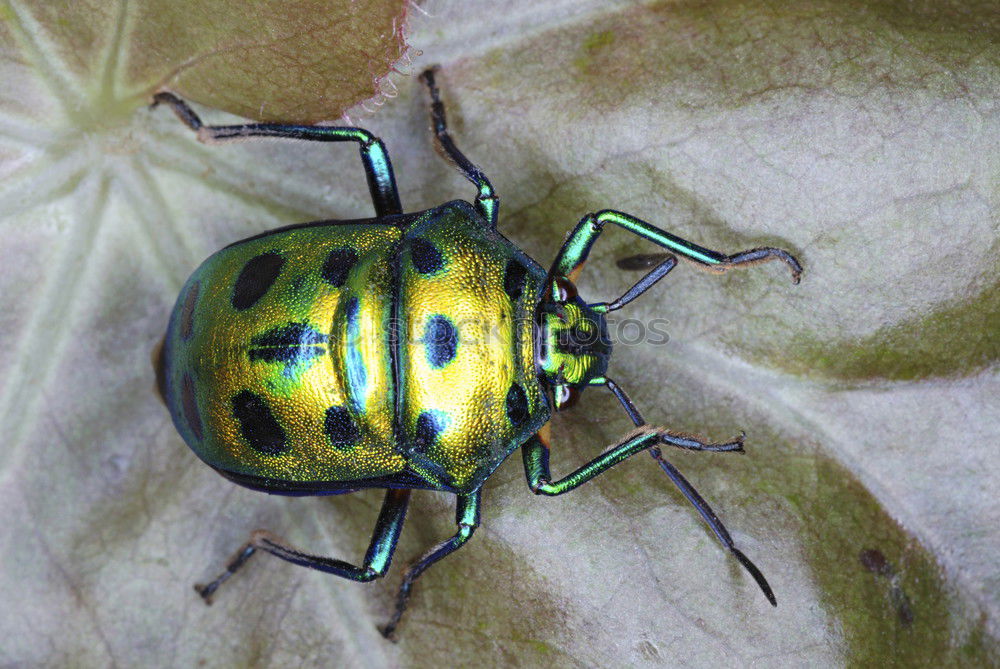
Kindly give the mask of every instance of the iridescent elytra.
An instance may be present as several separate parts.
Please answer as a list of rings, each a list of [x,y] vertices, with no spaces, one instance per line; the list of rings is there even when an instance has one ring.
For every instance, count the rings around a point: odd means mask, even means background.
[[[530,491],[549,496],[567,493],[636,453],[648,451],[775,606],[775,596],[759,569],[738,549],[716,514],[659,449],[662,444],[695,451],[742,452],[744,436],[718,443],[647,423],[622,388],[606,374],[612,350],[605,317],[640,296],[683,260],[715,273],[773,260],[786,263],[796,284],[802,270],[796,258],[779,248],[760,247],[728,255],[696,245],[630,215],[609,209],[586,215],[570,233],[547,271],[497,230],[499,201],[488,178],[459,151],[449,134],[433,68],[420,75],[430,93],[432,122],[439,147],[478,190],[472,202],[457,200],[417,213],[403,213],[389,157],[381,140],[361,128],[273,124],[207,126],[187,104],[168,91],[155,94],[154,105],[165,104],[206,143],[262,136],[324,142],[357,142],[375,209],[373,219],[319,221],[287,226],[232,243],[205,260],[180,291],[158,359],[159,388],[181,437],[202,460],[231,481],[256,490],[285,495],[341,494],[372,487],[387,489],[369,548],[361,565],[305,553],[264,530],[255,530],[216,580],[197,589],[205,601],[259,549],[297,564],[360,582],[386,575],[414,488],[455,494],[457,533],[428,551],[406,569],[391,619],[380,630],[388,638],[396,631],[417,576],[468,541],[480,522],[480,489],[499,464],[520,448]],[[590,385],[609,389],[636,427],[621,440],[564,478],[551,480],[546,424],[553,412],[569,408]],[[632,288],[613,302],[585,302],[573,283],[605,225],[616,225],[663,249],[659,254],[626,260],[619,265],[649,270]]]

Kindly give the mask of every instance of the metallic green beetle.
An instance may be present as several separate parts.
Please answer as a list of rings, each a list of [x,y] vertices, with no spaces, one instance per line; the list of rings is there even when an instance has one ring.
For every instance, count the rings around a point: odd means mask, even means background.
[[[205,600],[259,549],[294,563],[358,581],[370,581],[386,574],[404,521],[411,489],[443,490],[457,495],[456,534],[431,549],[405,572],[393,617],[381,630],[389,638],[399,623],[415,579],[432,564],[463,545],[478,527],[481,485],[510,453],[521,447],[529,488],[538,495],[565,494],[637,452],[649,451],[735,557],[748,570],[773,605],[776,600],[760,571],[740,552],[712,510],[660,451],[659,444],[704,451],[742,451],[743,437],[719,444],[647,424],[623,390],[605,374],[612,351],[604,316],[638,297],[677,265],[677,255],[715,272],[775,259],[788,264],[797,283],[802,268],[789,253],[762,247],[729,256],[697,246],[629,215],[608,210],[585,216],[571,233],[548,273],[496,230],[499,201],[488,179],[457,148],[449,135],[432,68],[421,76],[431,92],[433,125],[440,147],[479,191],[474,203],[454,201],[420,213],[402,213],[390,162],[381,141],[360,128],[266,124],[207,127],[183,101],[166,91],[155,95],[206,143],[257,136],[358,143],[377,217],[351,221],[321,221],[284,227],[231,244],[205,261],[184,285],[173,311],[158,362],[159,387],[181,436],[200,458],[230,480],[253,489],[287,495],[337,494],[373,487],[388,490],[362,566],[304,553],[264,530],[255,531],[215,582],[197,588]],[[615,445],[562,480],[551,481],[545,426],[552,412],[569,407],[587,386],[604,386],[614,394],[637,428]],[[666,249],[640,281],[615,302],[588,304],[578,297],[572,281],[604,227],[610,222]]]

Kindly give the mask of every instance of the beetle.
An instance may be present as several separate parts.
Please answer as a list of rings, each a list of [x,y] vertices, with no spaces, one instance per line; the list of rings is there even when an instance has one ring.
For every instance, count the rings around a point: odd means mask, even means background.
[[[168,91],[155,94],[153,105],[166,104],[204,143],[263,137],[358,143],[376,215],[372,219],[319,221],[282,227],[231,244],[208,258],[184,284],[172,313],[158,360],[159,388],[178,432],[198,457],[231,481],[256,490],[282,495],[326,495],[380,487],[387,491],[362,565],[305,553],[265,530],[254,531],[215,581],[195,587],[207,603],[219,586],[261,550],[290,562],[363,583],[387,574],[413,489],[429,489],[456,494],[456,532],[406,569],[389,622],[379,630],[390,639],[402,618],[414,582],[431,565],[466,544],[480,523],[481,486],[503,460],[520,447],[529,488],[536,494],[552,496],[567,493],[633,455],[647,450],[775,606],[777,600],[762,573],[737,547],[716,514],[660,450],[661,444],[696,451],[741,452],[744,436],[718,443],[648,424],[622,388],[606,374],[612,350],[605,316],[637,298],[670,272],[681,258],[714,273],[774,260],[786,263],[796,284],[802,271],[797,259],[784,250],[764,246],[729,255],[698,246],[628,214],[610,209],[585,215],[569,235],[547,271],[497,231],[498,198],[488,178],[454,145],[432,67],[420,76],[429,91],[434,135],[439,148],[478,190],[473,202],[457,200],[414,214],[402,210],[389,157],[381,140],[361,128],[274,124],[207,126],[185,102]],[[560,480],[551,478],[546,425],[552,413],[570,407],[585,388],[601,385],[613,394],[636,427],[603,453]],[[613,302],[587,303],[578,294],[573,281],[607,224],[622,228],[664,249],[659,255],[631,259],[649,272]],[[470,322],[491,336],[465,336]]]

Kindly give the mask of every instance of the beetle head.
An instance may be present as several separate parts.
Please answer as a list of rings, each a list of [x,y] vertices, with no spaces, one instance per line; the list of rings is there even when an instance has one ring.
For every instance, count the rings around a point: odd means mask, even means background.
[[[579,298],[574,285],[568,278],[556,276],[548,281],[549,286],[536,311],[536,364],[543,384],[552,390],[556,410],[561,410],[573,405],[583,388],[604,376],[612,351],[604,313],[594,309]]]

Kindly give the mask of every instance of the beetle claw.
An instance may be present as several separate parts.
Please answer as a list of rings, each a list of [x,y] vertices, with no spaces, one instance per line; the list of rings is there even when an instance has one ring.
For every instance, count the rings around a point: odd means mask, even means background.
[[[387,625],[376,626],[381,635],[387,640],[393,643],[398,643],[398,639],[395,634],[396,627],[389,624],[385,624]]]
[[[204,601],[206,605],[211,606],[213,603],[213,599],[214,589],[202,584],[195,584],[193,587],[194,589]]]

